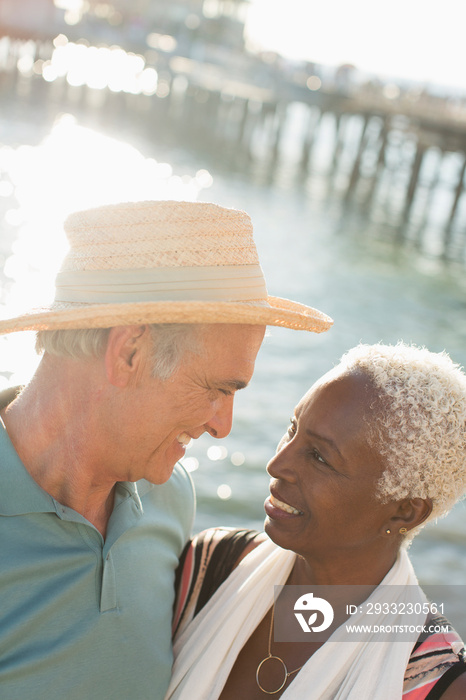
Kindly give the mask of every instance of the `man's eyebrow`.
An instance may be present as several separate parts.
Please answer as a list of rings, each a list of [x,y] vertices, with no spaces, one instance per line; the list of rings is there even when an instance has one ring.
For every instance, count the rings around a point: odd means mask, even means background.
[[[233,392],[238,391],[247,387],[249,383],[241,380],[224,380],[216,383],[216,388],[222,390],[227,390]]]
[[[335,442],[330,438],[328,438],[322,435],[315,433],[309,429],[306,429],[305,433],[309,436],[324,442],[328,444],[334,451],[338,453],[338,454],[343,460],[343,457]]]

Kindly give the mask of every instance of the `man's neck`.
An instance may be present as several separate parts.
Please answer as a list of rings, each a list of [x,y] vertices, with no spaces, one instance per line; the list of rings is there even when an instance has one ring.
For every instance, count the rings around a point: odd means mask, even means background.
[[[104,537],[113,506],[115,482],[101,479],[101,462],[98,438],[100,434],[96,421],[96,410],[86,387],[92,385],[89,376],[85,384],[73,371],[76,367],[71,363],[54,361],[52,374],[48,365],[40,367],[30,385],[25,388],[19,397],[0,412],[10,438],[21,460],[31,476],[45,491],[62,504],[80,513],[99,530]]]

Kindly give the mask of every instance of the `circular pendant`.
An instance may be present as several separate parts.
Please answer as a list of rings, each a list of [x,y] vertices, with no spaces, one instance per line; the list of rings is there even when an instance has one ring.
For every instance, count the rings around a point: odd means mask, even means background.
[[[287,669],[285,662],[279,657],[273,655],[269,655],[269,656],[263,659],[258,666],[256,672],[256,681],[258,686],[262,692],[272,695],[277,693],[283,689],[287,681],[288,675],[289,675]],[[277,689],[273,690],[268,690],[264,689],[260,683],[259,677],[260,671],[263,666],[266,662],[272,660],[276,660],[280,662],[283,668],[284,676],[283,682]]]

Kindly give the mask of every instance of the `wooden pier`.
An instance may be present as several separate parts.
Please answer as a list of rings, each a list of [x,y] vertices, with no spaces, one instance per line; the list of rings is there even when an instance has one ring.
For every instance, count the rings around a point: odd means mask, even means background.
[[[265,80],[250,72],[247,79],[217,65],[211,65],[180,56],[162,56],[153,66],[158,78],[157,89],[151,94],[70,85],[65,73],[47,82],[39,70],[25,70],[25,42],[11,41],[7,51],[0,52],[0,101],[11,100],[38,110],[67,110],[90,115],[109,125],[127,117],[149,137],[153,134],[170,142],[193,146],[220,156],[234,167],[242,167],[251,172],[261,168],[271,176],[282,167],[294,168],[298,178],[304,180],[324,171],[343,200],[370,212],[383,189],[390,184],[391,215],[400,240],[414,239],[422,247],[422,228],[429,224],[429,206],[441,190],[443,201],[442,220],[434,222],[438,230],[437,254],[446,258],[464,259],[466,243],[465,173],[466,169],[466,104],[460,100],[440,99],[420,93],[395,91],[390,94],[378,87],[368,85],[349,90],[310,81],[309,77],[276,75],[274,80]],[[51,44],[28,42],[32,66],[49,61],[54,48]],[[324,138],[327,143],[327,162],[314,156]]]

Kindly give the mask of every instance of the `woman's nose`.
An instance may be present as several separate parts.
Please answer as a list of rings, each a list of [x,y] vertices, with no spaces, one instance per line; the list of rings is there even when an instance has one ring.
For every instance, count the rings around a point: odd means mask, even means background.
[[[293,456],[294,449],[292,447],[290,443],[285,443],[269,462],[266,468],[269,475],[273,478],[285,480],[296,484],[297,478],[294,467],[295,463]]]

